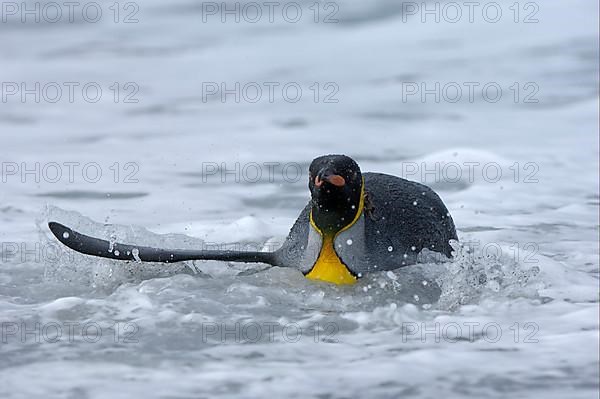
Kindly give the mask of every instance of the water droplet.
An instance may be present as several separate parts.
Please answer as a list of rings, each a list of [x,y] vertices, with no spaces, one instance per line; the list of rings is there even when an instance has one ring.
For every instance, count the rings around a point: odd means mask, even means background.
[[[418,302],[420,299],[418,295],[414,295],[413,297],[416,302]]]
[[[136,262],[141,262],[141,258],[139,256],[139,250],[137,248],[133,248],[132,250],[132,254]]]
[[[414,251],[416,250],[416,247],[415,246],[411,246],[411,250]]]
[[[116,244],[116,239],[117,239],[115,234],[111,234],[110,236],[108,252],[113,252],[115,244]]]
[[[350,246],[350,245],[354,244],[353,243],[352,239],[348,239],[346,242],[346,244]]]
[[[393,247],[391,246],[389,246],[388,249],[389,252],[392,252],[393,251]]]
[[[417,200],[413,201],[413,205],[415,206],[419,203],[416,201]]]
[[[64,232],[62,236],[64,237],[62,238],[68,239],[70,235],[69,234],[68,232]]]
[[[499,292],[501,287],[500,288],[500,284],[496,281],[492,280],[487,283],[488,288],[495,292]]]
[[[423,279],[422,284],[423,286],[427,286],[428,284],[428,282],[424,280]]]
[[[354,210],[356,208],[355,205],[352,205],[351,208],[352,209]]]
[[[115,256],[119,256],[120,254],[121,253],[117,250],[115,250],[114,253]]]

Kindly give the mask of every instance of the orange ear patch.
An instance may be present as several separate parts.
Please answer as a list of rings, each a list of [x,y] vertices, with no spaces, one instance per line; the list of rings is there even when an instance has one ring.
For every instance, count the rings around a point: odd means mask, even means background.
[[[314,182],[316,187],[320,187],[323,183],[323,181],[318,177],[320,176],[316,176],[314,180]]]

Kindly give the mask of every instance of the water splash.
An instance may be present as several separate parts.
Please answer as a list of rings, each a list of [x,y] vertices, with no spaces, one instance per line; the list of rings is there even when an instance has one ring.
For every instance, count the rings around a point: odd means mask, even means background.
[[[484,297],[492,297],[496,296],[509,297],[523,296],[528,297],[537,297],[537,287],[534,282],[540,283],[536,279],[540,271],[538,265],[527,268],[508,256],[486,255],[471,248],[467,244],[451,241],[454,259],[446,264],[446,270],[436,278],[436,282],[441,288],[442,292],[437,305],[440,309],[454,310],[461,305],[476,303]]]

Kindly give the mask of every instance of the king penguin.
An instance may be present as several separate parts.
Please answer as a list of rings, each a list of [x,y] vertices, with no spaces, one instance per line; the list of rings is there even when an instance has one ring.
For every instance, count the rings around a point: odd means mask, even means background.
[[[192,260],[213,260],[266,263],[275,266],[298,268],[307,278],[337,284],[353,284],[361,277],[370,272],[391,270],[417,263],[422,252],[432,251],[447,259],[452,257],[451,240],[457,240],[455,225],[445,205],[436,193],[425,185],[387,174],[375,173],[362,173],[357,163],[350,157],[343,155],[325,155],[314,159],[309,167],[308,186],[311,198],[296,220],[282,246],[273,252],[222,251],[162,249],[116,243],[84,235],[56,222],[50,222],[49,227],[58,240],[72,249],[85,254],[126,261],[173,262]]]
[[[357,163],[346,155],[326,155],[314,159],[310,166],[308,186],[311,194],[311,199],[296,221],[282,247],[275,253],[281,264],[297,267],[307,278],[322,280],[338,284],[350,284],[367,273],[380,270],[390,270],[416,263],[419,255],[424,249],[439,253],[450,259],[452,249],[449,242],[457,239],[454,223],[445,205],[436,193],[427,186],[391,175],[376,173],[362,173]]]

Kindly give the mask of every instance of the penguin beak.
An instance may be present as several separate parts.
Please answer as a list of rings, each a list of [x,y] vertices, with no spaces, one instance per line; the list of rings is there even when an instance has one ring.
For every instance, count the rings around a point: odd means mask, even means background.
[[[315,178],[314,182],[316,187],[321,187],[325,181],[337,187],[342,187],[346,184],[345,180],[341,175],[333,174],[327,171],[320,171]]]

